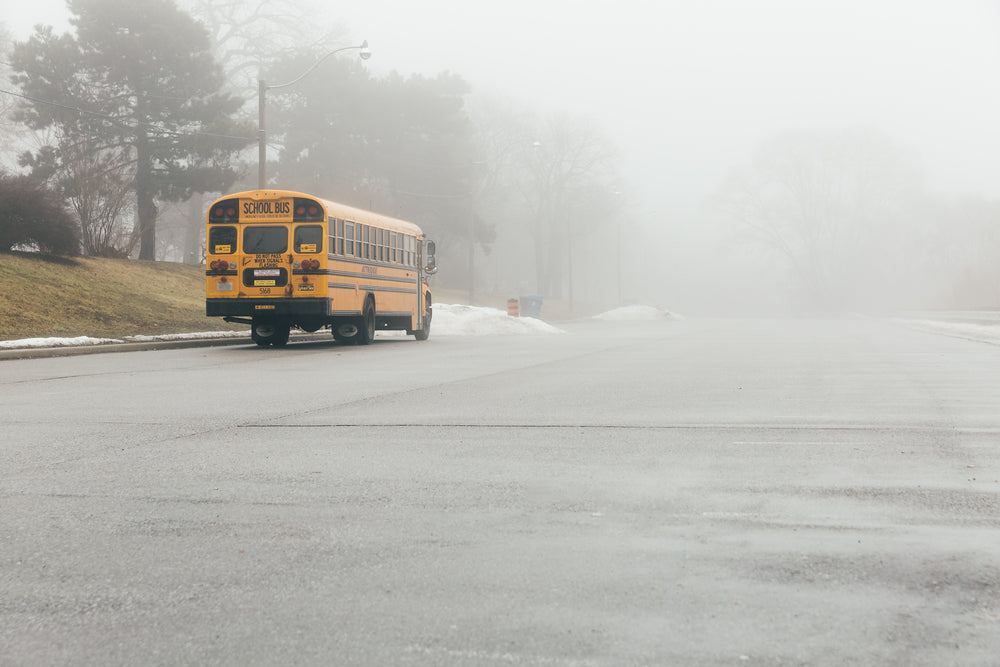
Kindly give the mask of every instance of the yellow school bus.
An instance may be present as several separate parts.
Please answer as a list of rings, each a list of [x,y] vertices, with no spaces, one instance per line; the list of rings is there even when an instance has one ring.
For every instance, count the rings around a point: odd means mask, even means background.
[[[207,211],[206,256],[206,315],[251,325],[251,339],[259,346],[286,345],[292,327],[312,333],[327,326],[338,341],[357,344],[371,344],[377,330],[402,330],[420,340],[428,339],[432,315],[432,300],[427,278],[436,271],[433,241],[427,241],[418,225],[298,192],[282,190],[256,190],[227,195],[214,202]]]

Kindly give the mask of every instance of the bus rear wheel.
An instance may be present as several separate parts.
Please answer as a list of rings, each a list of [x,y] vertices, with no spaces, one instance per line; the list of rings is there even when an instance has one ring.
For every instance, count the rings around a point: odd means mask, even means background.
[[[271,345],[278,347],[283,346],[288,342],[290,331],[290,323],[282,321],[262,321],[254,320],[252,324],[251,335],[253,342],[259,346],[264,347]]]
[[[367,298],[365,304],[355,343],[359,345],[366,345],[370,344],[374,341],[375,333],[375,316],[374,299]]]
[[[369,298],[365,302],[363,312],[360,318],[334,325],[332,329],[333,337],[339,342],[350,344],[365,345],[372,343],[375,335],[375,311],[373,299]]]
[[[332,334],[334,339],[339,342],[347,344],[352,343],[354,338],[357,334],[358,327],[352,323],[346,323],[344,324],[335,324],[332,328]]]

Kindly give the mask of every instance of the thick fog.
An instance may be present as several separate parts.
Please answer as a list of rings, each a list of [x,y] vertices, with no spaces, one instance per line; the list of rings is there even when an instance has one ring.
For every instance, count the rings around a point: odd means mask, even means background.
[[[454,0],[369,0],[362,3],[317,3],[322,16],[303,28],[305,42],[315,26],[326,25],[347,44],[367,39],[374,56],[364,64],[373,72],[434,75],[449,70],[468,81],[477,104],[504,104],[535,114],[590,122],[617,147],[620,205],[603,236],[581,241],[569,290],[578,301],[647,302],[682,311],[855,309],[1000,306],[995,258],[1000,251],[1000,85],[1000,4],[995,0],[922,1],[888,0],[759,0],[544,2],[473,3]],[[500,226],[494,250],[477,256],[477,290],[537,290],[531,278],[516,279],[505,251],[521,241]],[[61,0],[5,1],[3,19],[16,38],[25,38],[34,22],[66,27]],[[596,266],[616,266],[601,279],[590,276]],[[802,216],[802,208],[823,210]]]

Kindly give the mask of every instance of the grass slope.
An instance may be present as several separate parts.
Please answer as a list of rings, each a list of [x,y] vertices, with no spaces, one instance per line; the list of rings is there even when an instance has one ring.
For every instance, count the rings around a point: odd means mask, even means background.
[[[0,341],[26,338],[86,336],[118,338],[129,335],[148,335],[248,328],[244,325],[233,325],[205,316],[204,267],[171,263],[92,258],[65,258],[26,253],[0,254]]]
[[[231,324],[205,316],[205,267],[173,263],[95,258],[67,258],[27,253],[0,253],[0,341],[29,338],[86,336],[117,338],[132,335],[150,335],[222,330],[248,330],[247,325]],[[572,313],[563,301],[546,299],[542,317],[553,322],[592,311],[580,306]],[[435,303],[468,303],[466,291],[442,289],[432,285]],[[476,305],[506,309],[506,296],[479,293],[474,296]]]

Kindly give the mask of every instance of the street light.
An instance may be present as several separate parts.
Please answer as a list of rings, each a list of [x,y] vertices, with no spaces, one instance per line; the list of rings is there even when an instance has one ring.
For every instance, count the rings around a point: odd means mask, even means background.
[[[278,85],[267,85],[264,80],[259,79],[259,120],[258,139],[259,145],[258,190],[264,190],[266,182],[266,131],[265,118],[266,96],[267,90],[289,87],[299,82],[314,70],[324,61],[331,56],[339,52],[356,49],[360,50],[359,54],[362,60],[366,60],[372,56],[366,39],[360,45],[343,47],[330,51],[323,56],[300,76],[290,82]]]

